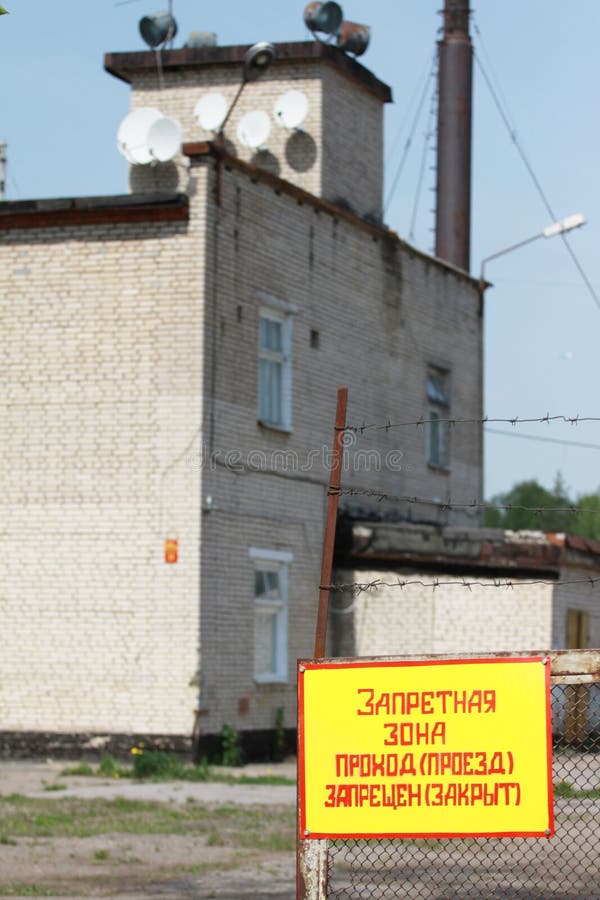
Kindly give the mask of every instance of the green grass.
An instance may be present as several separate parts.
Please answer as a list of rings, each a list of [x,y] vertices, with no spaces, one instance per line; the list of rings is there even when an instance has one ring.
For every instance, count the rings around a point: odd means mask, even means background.
[[[59,773],[63,776],[92,776],[96,774],[96,772],[91,765],[85,763],[81,763],[64,769]]]
[[[66,785],[61,784],[57,783],[51,783],[53,784],[48,784],[44,786],[43,790],[47,792],[54,792],[61,791],[66,789]]]
[[[0,883],[0,895],[4,897],[54,897],[58,896],[55,889],[48,886],[37,884],[31,884],[11,882],[12,883]]]
[[[554,783],[554,796],[561,798],[592,799],[600,799],[600,787],[586,790],[579,790],[574,787],[572,783],[565,779]]]
[[[214,772],[210,774],[208,780],[221,783],[232,784],[261,785],[284,786],[296,786],[296,780],[285,776],[271,775],[247,776],[242,774],[238,777]]]
[[[277,807],[249,807],[227,806],[208,808],[198,804],[177,806],[156,802],[147,802],[118,798],[111,800],[62,797],[58,798],[28,798],[17,795],[0,798],[0,817],[4,838],[9,841],[19,838],[87,837],[112,833],[149,834],[179,834],[208,836],[211,841],[222,846],[236,846],[255,849],[288,850],[295,847],[294,810]]]
[[[295,779],[274,774],[251,776],[243,775],[237,776],[211,770],[204,759],[198,766],[183,763],[177,756],[159,751],[151,751],[134,748],[137,752],[132,756],[133,766],[120,765],[110,754],[105,754],[96,769],[86,763],[66,768],[60,774],[64,776],[88,776],[117,778],[131,778],[156,782],[178,780],[194,782],[203,782],[208,781],[228,784],[271,785],[277,786],[286,785],[292,786],[296,784]],[[46,790],[60,790],[60,787],[50,787]]]

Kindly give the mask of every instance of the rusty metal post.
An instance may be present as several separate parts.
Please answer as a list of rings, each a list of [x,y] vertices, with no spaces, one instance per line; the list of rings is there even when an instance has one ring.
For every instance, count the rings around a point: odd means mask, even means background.
[[[332,456],[328,489],[326,519],[323,549],[314,657],[322,659],[325,655],[329,599],[332,570],[341,477],[343,465],[344,439],[348,393],[347,388],[338,388]],[[298,795],[296,823],[297,835],[296,900],[327,900],[328,844],[327,840],[303,840],[300,834],[300,808]]]
[[[338,388],[337,397],[337,404],[327,504],[327,509],[322,561],[314,655],[315,659],[324,658],[326,641],[330,589],[337,518],[343,461],[344,443],[344,437],[346,425],[346,414],[348,393],[347,388]]]
[[[439,78],[436,207],[436,256],[469,272],[470,262],[471,153],[472,107],[472,46],[469,32],[470,0],[444,0],[444,35],[439,44]]]

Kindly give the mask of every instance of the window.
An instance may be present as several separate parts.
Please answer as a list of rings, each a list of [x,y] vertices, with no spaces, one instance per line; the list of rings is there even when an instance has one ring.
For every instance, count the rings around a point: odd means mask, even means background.
[[[567,610],[566,633],[566,645],[567,649],[584,649],[590,647],[589,611],[571,608]]]
[[[427,372],[427,384],[426,389],[428,405],[428,419],[426,435],[427,444],[426,449],[427,460],[428,464],[436,468],[448,470],[450,466],[450,443],[449,439],[450,431],[447,421],[450,415],[450,373],[446,370],[429,365]]]
[[[272,427],[289,430],[291,426],[291,369],[290,362],[291,340],[291,317],[273,310],[261,310],[259,318],[259,361],[258,384],[258,418],[261,423]]]
[[[292,554],[285,551],[260,550],[253,548],[248,551],[254,563],[254,677],[256,681],[287,681],[287,622],[288,566],[292,559]]]

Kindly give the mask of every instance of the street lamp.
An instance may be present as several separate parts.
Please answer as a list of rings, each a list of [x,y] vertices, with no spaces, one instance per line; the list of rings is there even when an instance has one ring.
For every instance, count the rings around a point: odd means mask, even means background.
[[[577,213],[566,217],[553,223],[545,228],[543,231],[529,238],[507,247],[483,259],[481,265],[479,284],[481,292],[485,289],[486,285],[484,276],[485,264],[490,261],[524,246],[541,238],[550,238],[582,226],[586,223],[586,217],[581,213]]]
[[[223,137],[224,129],[247,83],[257,80],[269,67],[275,58],[275,48],[271,43],[265,42],[259,42],[250,47],[244,57],[243,64],[242,81],[235,96],[219,129],[217,140],[222,143]]]

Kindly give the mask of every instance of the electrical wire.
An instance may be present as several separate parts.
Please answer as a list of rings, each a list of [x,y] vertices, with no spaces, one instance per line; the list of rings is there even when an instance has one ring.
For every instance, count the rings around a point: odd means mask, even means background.
[[[519,139],[515,128],[510,119],[506,102],[502,103],[499,94],[486,70],[478,53],[474,48],[473,54],[476,63],[490,92],[495,105],[514,145],[541,199],[544,206],[552,221],[556,221],[558,217],[553,209],[529,158],[526,153]],[[596,306],[600,310],[600,300],[581,262],[572,247],[565,233],[561,233],[560,237]],[[481,43],[481,32],[475,23],[474,28]]]
[[[486,428],[483,430],[487,433],[503,436],[512,437],[544,443],[549,443],[586,449],[591,449],[600,450],[600,444],[587,443],[547,437],[524,434],[517,432],[509,432],[498,429]]]
[[[386,501],[388,502],[403,503],[433,507],[441,511],[453,511],[469,509],[477,510],[516,511],[529,512],[539,515],[550,512],[574,515],[581,513],[600,515],[600,509],[578,507],[574,505],[555,507],[532,507],[516,504],[498,504],[488,503],[479,500],[455,502],[450,499],[446,501],[407,495],[393,495],[377,489],[359,488],[334,489],[330,488],[327,494],[341,496],[362,496],[374,499],[380,502]]]
[[[389,153],[386,159],[386,169],[397,149],[397,146],[410,118],[415,101],[421,93],[426,90],[427,83],[432,74],[431,71],[435,65],[436,49],[433,56],[429,55],[416,83],[415,88],[407,105],[404,116],[393,140],[392,140]]]
[[[420,199],[422,186],[424,178],[426,165],[430,142],[434,132],[435,115],[436,111],[435,94],[435,88],[431,95],[429,116],[425,134],[422,155],[415,193],[409,233],[409,240],[414,243],[415,239],[414,232]]]
[[[404,168],[412,142],[414,138],[425,102],[430,81],[433,77],[436,71],[436,66],[437,54],[434,54],[428,76],[425,82],[416,112],[411,127],[408,137],[405,143],[402,155],[391,186],[384,204],[384,214],[388,209],[398,184],[400,176]]]

